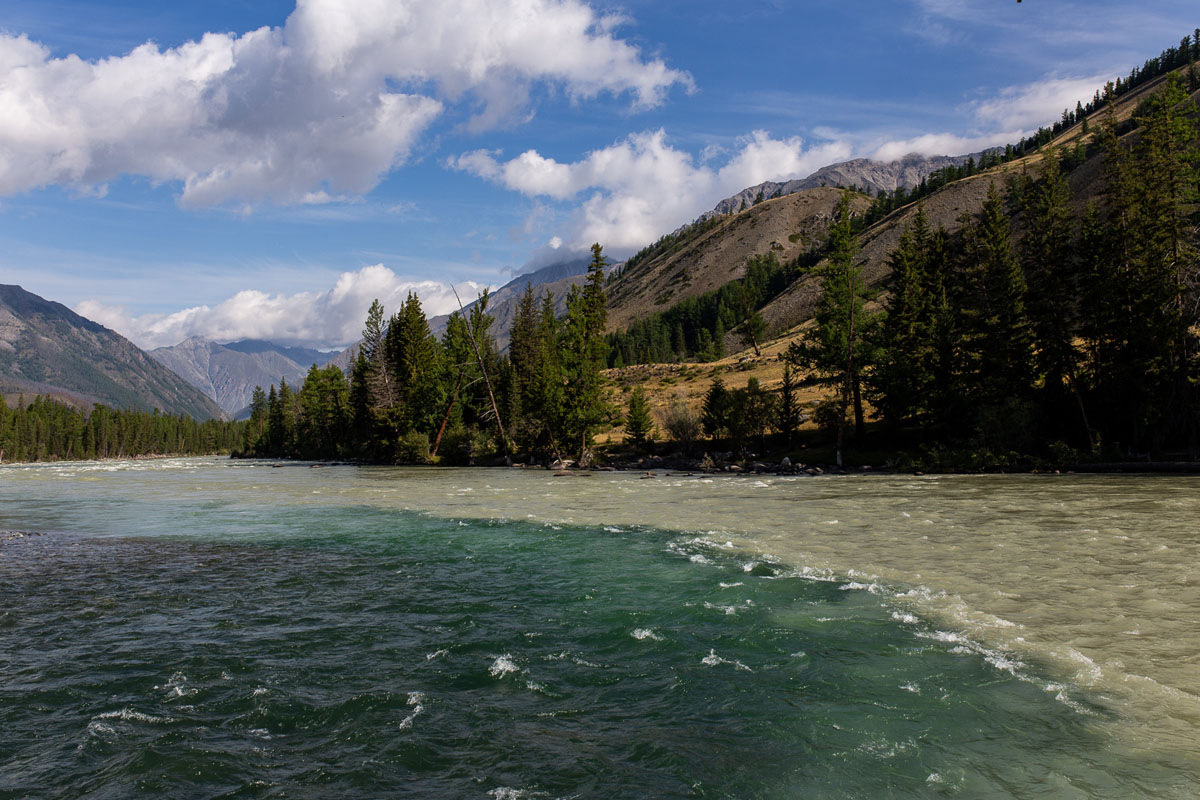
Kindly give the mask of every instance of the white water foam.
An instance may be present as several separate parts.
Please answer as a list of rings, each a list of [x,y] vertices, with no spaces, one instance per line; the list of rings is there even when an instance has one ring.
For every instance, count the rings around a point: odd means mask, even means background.
[[[425,711],[425,707],[423,703],[425,696],[423,692],[418,691],[408,692],[407,701],[407,705],[412,708],[412,712],[399,723],[399,730],[405,730],[411,728],[416,718]]]
[[[638,628],[632,631],[631,636],[640,641],[648,639],[655,641],[663,641],[663,637],[653,629],[647,628]]]
[[[701,659],[701,663],[706,666],[713,667],[723,664],[729,664],[740,670],[751,672],[755,671],[739,661],[726,659],[716,655],[715,649],[710,649],[710,654]]]
[[[118,711],[114,711],[104,712],[97,715],[92,719],[119,719],[125,721],[146,723],[147,724],[166,724],[176,721],[170,717],[157,717],[142,713],[128,707],[126,707]]]
[[[489,669],[489,673],[492,677],[501,678],[506,675],[513,672],[519,672],[520,668],[513,662],[511,654],[505,654],[496,658]]]

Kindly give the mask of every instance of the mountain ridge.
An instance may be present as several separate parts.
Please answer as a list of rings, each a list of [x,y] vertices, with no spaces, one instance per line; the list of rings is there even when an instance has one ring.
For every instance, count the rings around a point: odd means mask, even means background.
[[[80,315],[60,303],[39,296],[16,285],[0,285],[0,391],[58,395],[80,406],[99,403],[118,408],[158,409],[169,414],[184,413],[198,420],[224,417],[222,409],[179,376],[156,361],[118,333]]]
[[[149,352],[150,356],[180,376],[231,415],[240,416],[249,403],[256,386],[267,387],[284,379],[293,384],[300,384],[313,363],[322,366],[330,361],[336,354],[304,348],[282,346],[263,340],[242,340],[224,344],[199,336],[193,336],[173,346],[157,348]]]

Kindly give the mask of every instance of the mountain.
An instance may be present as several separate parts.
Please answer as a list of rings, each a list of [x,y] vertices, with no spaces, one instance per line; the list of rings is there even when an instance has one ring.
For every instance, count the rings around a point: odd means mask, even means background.
[[[286,347],[259,340],[245,340],[224,345],[196,336],[170,347],[157,348],[149,353],[152,357],[179,375],[232,415],[239,415],[249,404],[255,387],[261,385],[264,389],[285,379],[294,385],[301,384],[312,363],[322,367],[336,354],[303,348]]]
[[[805,190],[756,204],[739,213],[712,218],[705,224],[697,224],[632,258],[608,288],[608,324],[611,331],[625,328],[633,321],[716,289],[743,276],[747,260],[753,256],[774,253],[781,263],[788,263],[823,245],[841,190],[827,187]],[[856,201],[861,211],[871,204],[868,198],[860,196]]]
[[[493,319],[490,331],[496,339],[497,347],[502,350],[507,347],[509,335],[520,297],[527,287],[532,287],[540,298],[547,290],[553,295],[556,313],[563,315],[566,309],[566,296],[572,285],[583,285],[591,258],[587,256],[556,263],[516,277],[489,295],[488,312]],[[444,330],[449,316],[443,315],[430,319],[431,330],[438,335]],[[465,305],[469,309],[474,302]]]
[[[60,303],[49,301],[14,285],[0,285],[0,393],[50,394],[82,407],[97,403],[119,408],[159,409],[168,414],[184,413],[198,420],[223,417],[221,407],[114,331],[79,315]]]
[[[316,350],[311,348],[291,347],[276,344],[268,341],[248,339],[224,344],[224,348],[238,352],[253,355],[273,353],[281,355],[300,365],[304,365],[306,369],[315,363],[318,367],[323,366],[335,356],[337,352]]]
[[[609,286],[609,331],[626,329],[633,322],[720,287],[743,276],[748,258],[774,251],[782,263],[807,256],[807,268],[800,270],[793,282],[759,309],[767,325],[766,336],[795,335],[795,327],[810,319],[819,295],[819,280],[814,265],[840,192],[833,183],[862,186],[892,178],[907,188],[945,166],[966,163],[972,156],[928,159],[906,158],[886,165],[861,161],[832,165],[799,182],[767,183],[749,188],[723,201],[709,214],[667,236],[628,261],[623,272]],[[1003,189],[1009,177],[1039,173],[1046,152],[1041,141],[1027,146],[1028,154],[949,182],[915,202],[900,206],[858,233],[860,248],[855,260],[868,284],[885,294],[891,274],[890,259],[904,229],[921,206],[931,226],[953,232],[981,209],[991,184]],[[1092,139],[1083,120],[1053,130],[1053,144],[1060,154],[1083,152],[1085,160],[1070,172],[1068,179],[1077,206],[1098,197],[1104,158],[1086,144]],[[1124,131],[1140,102],[1161,86],[1166,77],[1152,78],[1119,96],[1113,106],[1113,123]],[[725,344],[729,354],[746,347],[735,331],[728,331]],[[859,193],[853,200],[856,212],[864,213],[871,204],[871,198]],[[815,180],[826,180],[826,187],[792,189]],[[1137,137],[1136,131],[1122,135]]]
[[[713,216],[734,213],[764,200],[822,187],[857,187],[864,192],[874,195],[881,191],[892,192],[899,188],[914,189],[934,173],[948,166],[960,166],[972,158],[978,160],[982,153],[967,155],[926,157],[914,154],[889,162],[881,162],[868,159],[857,159],[826,166],[805,178],[783,182],[768,181],[745,189],[723,200],[699,218],[703,221]]]

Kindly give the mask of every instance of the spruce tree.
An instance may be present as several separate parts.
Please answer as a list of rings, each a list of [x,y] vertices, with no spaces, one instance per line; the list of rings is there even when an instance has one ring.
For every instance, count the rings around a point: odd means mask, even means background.
[[[1026,309],[1026,279],[1012,241],[1011,226],[1000,195],[993,182],[980,212],[964,229],[962,243],[963,283],[960,305],[963,330],[960,341],[960,364],[963,398],[974,405],[975,410],[998,409],[1010,402],[1018,403],[1027,398],[1033,383],[1032,351],[1033,335]]]
[[[799,369],[809,374],[805,382],[832,387],[835,392],[835,423],[837,438],[837,462],[841,466],[847,420],[852,410],[856,432],[861,436],[863,425],[862,382],[874,359],[872,333],[877,319],[865,309],[868,291],[859,268],[855,263],[858,247],[857,237],[853,233],[852,212],[849,193],[843,191],[829,235],[829,256],[821,266],[821,294],[814,317],[814,323],[799,342],[791,343],[784,357]]]
[[[648,401],[644,389],[639,385],[633,388],[629,397],[627,413],[624,420],[626,438],[637,448],[643,447],[651,435],[653,428],[653,422]]]
[[[791,364],[785,362],[779,396],[775,404],[775,414],[774,429],[784,436],[785,444],[790,444],[797,428],[800,423],[800,408],[796,392],[797,386]]]
[[[1051,419],[1062,419],[1071,407],[1081,401],[1076,386],[1079,356],[1075,346],[1079,328],[1078,300],[1080,287],[1078,260],[1075,245],[1075,223],[1069,187],[1059,168],[1059,163],[1053,152],[1045,160],[1041,176],[1025,195],[1023,206],[1024,232],[1020,242],[1021,259],[1028,286],[1027,308],[1032,330],[1037,371],[1041,378]]]
[[[700,420],[704,433],[710,437],[716,439],[728,434],[730,427],[730,417],[732,409],[732,400],[729,392],[725,386],[723,379],[718,376],[713,379],[703,401]]]
[[[567,300],[567,314],[563,337],[563,360],[566,383],[565,407],[570,435],[579,445],[579,456],[581,463],[587,461],[592,436],[595,430],[606,417],[607,409],[601,397],[602,381],[601,372],[606,364],[608,347],[604,334],[607,319],[604,272],[607,262],[602,252],[602,247],[597,243],[592,246],[593,257],[583,289],[573,286]]]
[[[878,341],[878,362],[871,380],[875,405],[886,420],[895,424],[915,418],[927,408],[934,381],[936,335],[932,278],[933,238],[923,207],[919,207],[911,223],[906,226],[897,248],[890,257],[892,280],[885,316],[879,328]]]
[[[401,433],[415,430],[429,434],[435,429],[435,420],[440,421],[440,411],[442,407],[442,387],[440,383],[440,350],[437,340],[432,336],[417,294],[410,292],[399,313],[391,318],[385,341],[385,354],[399,398],[401,411],[393,419],[393,425],[398,424]]]
[[[261,386],[255,386],[249,407],[251,412],[245,431],[243,446],[243,452],[252,453],[258,450],[267,428],[267,418],[269,410],[268,399]],[[0,430],[3,426],[0,420]]]
[[[366,361],[366,384],[370,393],[372,406],[379,408],[390,408],[396,404],[397,398],[392,374],[387,365],[386,346],[387,324],[384,317],[384,308],[376,298],[370,307],[363,331],[360,350]]]

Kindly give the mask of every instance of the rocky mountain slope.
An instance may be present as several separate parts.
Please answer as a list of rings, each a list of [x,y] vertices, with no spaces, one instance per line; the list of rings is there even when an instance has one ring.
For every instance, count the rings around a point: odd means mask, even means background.
[[[733,213],[753,206],[760,197],[764,200],[822,187],[846,187],[855,186],[873,196],[880,191],[892,192],[898,188],[913,189],[935,172],[948,166],[960,166],[972,158],[978,159],[981,153],[971,155],[926,157],[914,154],[889,162],[881,162],[868,159],[857,159],[826,166],[806,178],[782,182],[768,181],[745,189],[717,204],[713,210],[701,216],[701,221],[714,216]]]
[[[302,348],[291,348],[257,340],[247,340],[223,345],[201,337],[192,337],[178,344],[149,351],[150,355],[198,389],[231,415],[239,415],[249,404],[255,387],[261,385],[264,389],[285,379],[291,384],[300,385],[312,364],[323,365],[335,354]]]
[[[95,402],[119,408],[159,409],[168,414],[184,413],[198,420],[223,417],[221,407],[117,333],[74,312],[62,304],[46,300],[15,285],[0,285],[0,391],[9,394],[49,394],[85,407]]]
[[[746,263],[753,256],[774,253],[782,264],[823,245],[841,191],[828,187],[805,190],[754,205],[741,212],[721,217],[707,226],[697,226],[694,233],[684,234],[677,242],[648,258],[630,262],[608,289],[609,306],[608,323],[610,330],[620,330],[638,318],[666,309],[682,301],[714,290],[743,275]],[[871,202],[860,195],[854,202],[863,211]]]

